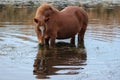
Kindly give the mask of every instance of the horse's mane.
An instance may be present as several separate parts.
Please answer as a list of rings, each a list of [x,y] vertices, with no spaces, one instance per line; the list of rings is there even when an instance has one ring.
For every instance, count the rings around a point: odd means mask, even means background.
[[[41,4],[39,8],[40,12],[43,12],[50,9],[54,12],[58,12],[59,10],[52,6],[53,5],[46,3],[42,3],[44,4]]]

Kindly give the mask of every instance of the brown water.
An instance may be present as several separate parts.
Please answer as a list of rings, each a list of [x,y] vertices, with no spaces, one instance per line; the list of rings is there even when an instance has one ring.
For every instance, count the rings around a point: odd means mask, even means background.
[[[88,9],[87,10],[89,17],[89,23],[86,34],[85,35],[85,39],[84,46],[80,47],[75,47],[65,42],[69,42],[69,39],[65,40],[63,40],[60,44],[58,39],[56,42],[57,47],[54,49],[50,49],[46,47],[41,48],[38,44],[36,36],[34,31],[34,27],[32,21],[32,19],[34,15],[34,10],[36,9],[26,9],[28,8],[20,9],[8,8],[4,10],[2,8],[0,11],[0,80],[119,80],[120,78],[120,14],[120,7],[106,9],[102,8],[96,9],[92,8]]]

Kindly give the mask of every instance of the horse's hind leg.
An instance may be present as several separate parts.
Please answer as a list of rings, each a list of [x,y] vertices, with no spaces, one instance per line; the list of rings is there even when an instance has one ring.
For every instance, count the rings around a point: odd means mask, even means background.
[[[78,34],[78,47],[84,48],[84,37],[86,29],[87,28],[82,28]]]
[[[87,25],[84,25],[81,29],[79,33],[78,34],[78,44],[80,44],[84,42],[84,37],[86,30]]]

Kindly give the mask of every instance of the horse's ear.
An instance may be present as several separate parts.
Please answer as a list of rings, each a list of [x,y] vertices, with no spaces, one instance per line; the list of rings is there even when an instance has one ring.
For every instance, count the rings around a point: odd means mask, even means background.
[[[34,22],[37,23],[39,22],[38,19],[34,18]]]

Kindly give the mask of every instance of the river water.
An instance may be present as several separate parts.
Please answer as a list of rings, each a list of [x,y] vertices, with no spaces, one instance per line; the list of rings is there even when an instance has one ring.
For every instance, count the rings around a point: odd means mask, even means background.
[[[61,40],[57,40],[55,49],[50,49],[47,47],[41,47],[38,45],[36,35],[34,31],[33,20],[32,20],[35,14],[35,9],[31,9],[25,8],[22,9],[14,8],[1,9],[0,12],[0,80],[119,80],[120,78],[120,24],[120,7],[110,8],[105,8],[99,7],[101,8],[90,8],[86,9],[87,12],[89,16],[89,22],[85,37],[84,45],[80,47],[71,46],[69,43],[69,39],[60,41]],[[76,44],[77,46],[77,42],[76,40]]]

